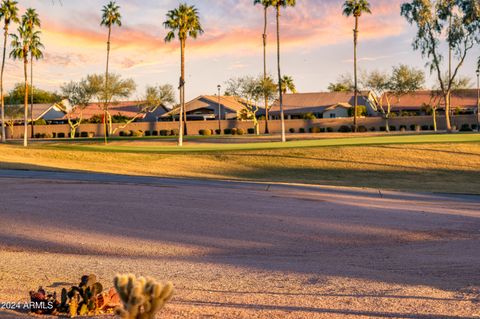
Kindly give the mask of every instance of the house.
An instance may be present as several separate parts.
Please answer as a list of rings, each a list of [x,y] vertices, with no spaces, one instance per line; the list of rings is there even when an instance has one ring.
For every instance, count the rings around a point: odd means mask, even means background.
[[[139,101],[126,101],[122,102],[117,102],[109,104],[109,112],[111,116],[118,116],[130,119],[137,117],[137,122],[157,122],[160,117],[169,111],[166,107],[162,105],[155,109],[155,111],[147,113],[142,113],[143,102]],[[98,118],[103,118],[103,103],[91,103],[81,110],[77,108],[69,115],[71,119],[79,119],[81,114],[84,121],[89,121]],[[65,115],[64,120],[68,119],[67,115]]]
[[[232,96],[220,96],[220,100],[218,96],[206,95],[202,95],[186,103],[185,108],[187,120],[214,120],[219,118],[219,111],[220,113],[220,118],[229,120],[237,118],[237,114],[246,106],[239,98]],[[179,108],[175,108],[161,117],[165,120],[178,119]]]
[[[391,97],[391,112],[399,114],[406,113],[411,113],[417,115],[426,114],[428,107],[436,106],[439,113],[445,113],[445,101],[440,91],[422,90],[424,91],[418,91],[398,97]],[[452,111],[458,110],[459,112],[467,114],[472,114],[476,112],[477,106],[477,90],[473,89],[462,90],[454,91],[451,96],[451,107]],[[385,96],[383,96],[383,104],[385,109],[387,104]]]
[[[33,107],[29,104],[28,107],[28,120],[38,121],[43,120],[48,124],[56,123],[57,121],[61,121],[65,115],[63,109],[60,104],[54,103],[56,104],[34,104]],[[24,105],[5,105],[6,120],[19,124],[24,122]]]
[[[317,118],[340,118],[349,117],[351,113],[350,109],[354,106],[354,96],[353,92],[318,92],[316,93],[303,93],[287,94],[283,95],[283,104],[285,117],[288,119],[304,119],[306,114],[312,114]],[[376,114],[372,93],[368,92],[361,92],[358,96],[358,105],[362,106],[366,106],[368,115]],[[271,107],[269,115],[271,119],[280,119],[280,113],[279,102],[277,99]]]

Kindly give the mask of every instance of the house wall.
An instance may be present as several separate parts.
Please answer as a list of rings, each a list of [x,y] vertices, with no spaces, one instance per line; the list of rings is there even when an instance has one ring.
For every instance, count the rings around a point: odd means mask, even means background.
[[[328,119],[331,118],[331,114],[335,114],[335,118],[345,118],[349,117],[348,111],[349,110],[343,107],[337,107],[334,109],[326,111],[323,113],[323,117],[324,119]]]
[[[312,127],[331,128],[336,132],[342,126],[352,126],[352,118],[342,118],[334,119],[324,118],[326,119],[304,120],[286,120],[286,127],[287,133],[290,129],[294,129],[297,133],[301,127],[307,131]],[[154,131],[178,129],[178,122],[157,122],[145,123],[139,122],[130,124],[128,127],[122,129],[120,124],[114,124],[114,128],[119,128],[113,136],[118,136],[121,131],[139,130],[146,131]],[[412,117],[396,117],[389,120],[389,126],[395,126],[398,131],[403,124],[409,131],[411,125],[428,126],[433,126],[432,116],[414,116]],[[68,125],[44,125],[42,126],[35,126],[35,133],[54,135],[58,137],[58,133],[63,133],[66,137],[70,133],[70,129]],[[200,129],[209,129],[216,130],[219,126],[218,121],[189,121],[187,125],[189,135],[198,135]],[[379,117],[358,118],[358,126],[364,126],[368,129],[375,128],[376,131],[385,126],[385,120]],[[249,121],[223,120],[221,123],[222,130],[226,128],[241,128],[245,130],[254,127],[253,122]],[[103,136],[103,124],[83,124],[76,132],[91,132],[97,137]],[[476,124],[477,120],[475,115],[460,115],[452,117],[452,123],[460,128],[462,124]],[[269,120],[269,128],[272,133],[279,133],[281,130],[281,122],[278,120]],[[14,126],[13,138],[21,138],[23,133],[23,126]],[[437,116],[438,130],[446,130],[445,118],[442,116]],[[265,122],[260,120],[260,131],[264,132]],[[9,127],[7,129],[7,137],[12,138]]]

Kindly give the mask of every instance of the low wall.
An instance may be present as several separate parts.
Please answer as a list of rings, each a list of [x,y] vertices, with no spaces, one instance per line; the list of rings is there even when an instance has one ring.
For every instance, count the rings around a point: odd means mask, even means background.
[[[334,131],[338,131],[341,126],[352,126],[353,118],[339,118],[336,119],[294,120],[285,120],[287,133],[292,129],[297,133],[302,127],[307,133],[312,127],[330,128]],[[121,132],[138,131],[149,132],[150,135],[156,135],[162,130],[166,130],[170,131],[178,128],[178,122],[140,122],[133,123],[120,130],[121,124],[114,124],[114,128],[118,128],[113,136],[119,136]],[[414,116],[412,117],[394,117],[389,120],[389,125],[395,127],[398,131],[402,125],[410,131],[412,125],[433,127],[433,120],[431,116]],[[45,134],[49,137],[68,137],[70,132],[70,126],[61,124],[63,125],[39,125],[34,128],[36,134]],[[200,130],[205,129],[217,130],[220,127],[218,121],[189,121],[187,125],[188,135],[198,135]],[[358,118],[358,125],[363,126],[370,130],[380,131],[382,127],[385,127],[385,120],[379,117]],[[90,134],[96,137],[103,137],[103,124],[83,124],[77,129],[77,133]],[[226,128],[241,128],[245,130],[254,127],[253,122],[247,121],[223,120],[221,123],[222,130]],[[461,115],[452,117],[452,124],[459,128],[464,124],[473,125],[477,124],[477,120],[476,115]],[[23,138],[23,126],[15,126],[12,135],[10,128],[7,128],[7,138]],[[278,120],[269,120],[269,128],[271,133],[281,133],[281,122]],[[437,116],[438,130],[446,130],[445,120],[445,116]],[[265,121],[260,121],[260,129],[263,134],[265,127]],[[31,128],[29,126],[29,137]]]

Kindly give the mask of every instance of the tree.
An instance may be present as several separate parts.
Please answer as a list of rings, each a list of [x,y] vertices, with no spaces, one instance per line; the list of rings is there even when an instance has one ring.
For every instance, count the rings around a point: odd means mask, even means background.
[[[6,141],[5,120],[5,111],[3,79],[4,71],[5,68],[6,52],[8,33],[9,27],[12,22],[17,23],[19,22],[18,13],[17,1],[3,0],[0,9],[0,19],[2,19],[4,23],[4,36],[3,49],[2,64],[0,76],[0,85],[1,107],[1,120],[2,124],[1,137],[3,143],[7,142]]]
[[[351,75],[349,74],[342,74],[344,75],[340,75],[336,82],[331,82],[328,87],[329,92],[351,92],[355,90],[355,86]]]
[[[97,88],[91,87],[89,84],[88,80],[84,79],[79,82],[75,82],[65,83],[61,88],[62,95],[67,99],[69,105],[62,104],[63,108],[67,115],[67,119],[70,127],[70,138],[74,139],[75,137],[77,128],[80,126],[83,120],[83,113],[84,109],[88,106],[91,101],[96,93]]]
[[[239,115],[240,119],[247,120],[253,120],[256,134],[260,135],[259,124],[257,117],[257,113],[259,109],[258,103],[261,97],[264,97],[264,92],[262,88],[263,77],[258,78],[258,79],[251,76],[244,76],[246,77],[234,78],[227,81],[227,88],[225,94],[229,96],[234,96],[244,107]]]
[[[33,120],[34,98],[33,74],[33,62],[34,58],[37,62],[39,59],[43,59],[43,54],[42,50],[44,47],[40,39],[40,31],[35,31],[32,35],[30,41],[30,75],[31,83],[30,87],[31,95],[31,109],[30,107],[31,115],[31,126],[32,124],[31,136],[33,139],[34,135],[34,126],[35,124]]]
[[[261,4],[264,10],[264,21],[263,42],[263,64],[264,68],[263,79],[266,83],[268,75],[267,74],[266,52],[267,42],[267,36],[268,14],[268,8],[272,6],[272,0],[254,0],[254,5]],[[266,115],[265,118],[265,134],[269,134],[269,99],[267,94],[265,94],[264,99]]]
[[[289,90],[292,93],[297,93],[296,86],[295,86],[293,78],[290,76],[284,75],[282,78],[281,83],[282,87],[281,88],[282,94],[286,94]]]
[[[24,147],[28,147],[28,96],[29,88],[27,71],[28,59],[30,51],[30,41],[32,33],[26,21],[24,16],[19,27],[17,29],[18,34],[11,34],[12,40],[11,44],[12,50],[9,56],[15,60],[23,60],[24,66],[24,80],[25,78],[24,86],[25,90],[24,101],[24,130],[23,143]]]
[[[107,51],[106,67],[105,76],[104,87],[105,91],[107,91],[109,86],[109,60],[110,54],[111,36],[112,26],[117,25],[119,28],[122,25],[121,20],[120,8],[115,1],[110,1],[108,5],[107,5],[102,8],[102,17],[101,26],[104,26],[108,28]],[[103,108],[104,114],[104,120],[103,118],[104,126],[104,139],[106,145],[108,143],[107,118],[108,113],[109,101],[105,98]],[[105,92],[104,95],[106,97],[109,95],[108,92]]]
[[[392,98],[400,99],[403,96],[421,89],[424,86],[425,78],[423,71],[408,67],[407,65],[398,65],[400,66],[393,67],[391,75],[384,72],[374,71],[369,74],[366,74],[365,77],[362,81],[363,86],[373,91],[377,98],[377,104],[378,108],[383,115],[386,123],[386,129],[389,133],[389,120],[391,112],[391,102]]]
[[[17,120],[19,118],[23,115],[24,111],[24,110],[23,106],[19,105],[9,105],[9,106],[5,108],[5,122],[8,127],[9,127],[10,131],[10,136],[13,137],[14,131],[14,127]]]
[[[167,85],[153,86],[149,86],[146,88],[146,92],[142,102],[138,105],[138,111],[135,116],[125,121],[124,125],[120,126],[113,130],[113,135],[117,130],[126,128],[130,124],[135,121],[140,117],[149,113],[155,112],[159,107],[173,104],[176,102],[175,97],[174,89],[172,85],[166,84]]]
[[[185,115],[185,134],[187,134],[185,102],[185,55],[186,41],[188,37],[195,39],[204,32],[201,25],[198,11],[195,6],[189,6],[186,4],[180,4],[178,8],[171,10],[167,13],[167,19],[164,23],[164,27],[168,30],[170,30],[165,38],[165,42],[172,42],[177,36],[180,42],[181,58],[181,72],[179,84],[180,98],[179,127],[178,145],[182,147],[183,143],[184,127],[183,118]]]
[[[357,132],[358,127],[357,118],[358,96],[358,86],[357,63],[357,48],[359,28],[359,19],[363,13],[371,13],[369,1],[365,0],[346,0],[343,6],[343,14],[348,17],[354,16],[355,20],[354,37],[354,131]]]
[[[280,11],[282,7],[287,8],[288,6],[293,7],[296,5],[296,0],[272,0],[272,4],[276,9],[276,14],[277,48],[277,62],[278,80],[279,100],[281,123],[281,141],[286,143],[285,126],[285,120],[283,104],[282,87],[281,63],[280,58]]]
[[[86,80],[93,95],[98,101],[102,101],[103,105],[101,106],[104,113],[104,119],[103,121],[107,127],[107,134],[113,134],[113,120],[109,110],[105,110],[104,104],[109,105],[118,102],[118,100],[130,97],[136,89],[136,84],[133,79],[122,79],[120,75],[111,73],[108,76],[108,84],[106,81],[106,77],[103,75],[88,75]]]
[[[265,106],[265,113],[266,117],[267,117],[271,108],[269,101],[273,101],[278,98],[278,86],[275,82],[271,76],[267,76],[267,78],[264,78],[259,82],[264,98],[266,98],[267,103]]]
[[[451,109],[450,98],[454,83],[463,64],[469,52],[476,44],[480,43],[480,5],[478,1],[468,0],[413,0],[401,5],[401,13],[409,23],[417,26],[417,33],[413,43],[413,48],[420,51],[423,57],[429,59],[428,64],[431,72],[436,74],[445,103],[446,125],[448,131],[452,130],[450,115]],[[445,34],[446,34],[446,41],[450,51],[457,59],[457,65],[453,68],[449,65],[449,71],[447,76],[443,75],[442,70],[444,58],[440,51],[440,47]]]
[[[35,92],[33,102],[35,104],[51,104],[59,102],[63,99],[58,93],[44,90],[37,87],[31,89]],[[13,89],[8,92],[4,97],[5,102],[11,105],[15,104],[19,104],[23,103],[25,92],[25,88],[23,83],[16,83]]]

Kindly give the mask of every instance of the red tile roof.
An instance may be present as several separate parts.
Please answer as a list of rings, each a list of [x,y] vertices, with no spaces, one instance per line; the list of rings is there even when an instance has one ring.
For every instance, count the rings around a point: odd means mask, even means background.
[[[410,110],[418,110],[427,105],[433,105],[437,104],[439,109],[445,108],[445,102],[439,91],[430,91],[426,90],[424,91],[420,91],[410,94],[404,95],[398,98],[395,97],[391,99],[391,106],[393,111]],[[460,90],[453,93],[452,92],[451,103],[452,108],[468,109],[477,107],[477,90],[471,89],[467,90]],[[386,98],[382,96],[384,105],[386,105]]]

